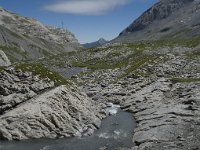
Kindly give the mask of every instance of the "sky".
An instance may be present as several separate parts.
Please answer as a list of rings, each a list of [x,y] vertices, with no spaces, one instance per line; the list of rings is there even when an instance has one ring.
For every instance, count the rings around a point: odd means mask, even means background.
[[[47,25],[66,28],[74,34],[80,43],[86,43],[95,41],[101,38],[108,40],[110,40],[118,36],[119,33],[129,25],[146,10],[159,0],[0,0],[0,6],[12,12],[19,14],[23,16],[35,18],[44,24]]]

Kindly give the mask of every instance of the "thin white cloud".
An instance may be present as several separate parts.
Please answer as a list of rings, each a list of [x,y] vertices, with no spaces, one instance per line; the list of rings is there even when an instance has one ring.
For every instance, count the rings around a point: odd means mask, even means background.
[[[126,4],[131,0],[66,0],[64,1],[60,1],[56,3],[48,5],[43,8],[46,10],[51,11],[59,13],[65,13],[81,15],[102,15],[110,11],[119,6],[121,6]]]

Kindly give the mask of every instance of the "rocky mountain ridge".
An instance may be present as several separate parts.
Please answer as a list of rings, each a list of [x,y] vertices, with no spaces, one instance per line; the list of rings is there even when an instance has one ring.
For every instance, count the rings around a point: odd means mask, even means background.
[[[200,35],[199,31],[200,27],[199,25],[200,23],[198,17],[199,19],[200,13],[200,1],[198,0],[160,0],[159,2],[154,5],[146,11],[124,30],[119,34],[119,36],[113,41],[124,42],[122,41],[127,42],[145,40],[154,40],[172,38],[188,38]]]
[[[77,44],[78,42],[78,41],[72,33],[64,29],[51,26],[46,26],[41,23],[33,18],[23,17],[14,13],[9,12],[6,10],[2,8],[0,10],[0,25],[1,25],[17,33],[28,36],[31,36],[44,39],[45,40],[52,41],[59,44],[73,43]]]
[[[79,49],[80,45],[74,35],[70,32],[66,30],[59,28],[54,27],[46,26],[34,19],[26,17],[23,17],[14,13],[12,13],[2,8],[0,10],[0,47],[5,53],[9,59],[13,62],[24,60],[36,59],[65,52],[73,51]]]

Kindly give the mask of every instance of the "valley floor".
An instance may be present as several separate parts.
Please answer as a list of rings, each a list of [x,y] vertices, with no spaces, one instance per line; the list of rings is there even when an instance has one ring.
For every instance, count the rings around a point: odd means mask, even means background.
[[[180,150],[196,150],[200,148],[199,139],[200,141],[200,121],[199,123],[200,115],[200,58],[194,54],[198,53],[196,51],[189,54],[189,56],[184,54],[174,55],[172,52],[160,57],[150,63],[145,63],[133,72],[117,81],[114,79],[119,77],[119,75],[123,74],[124,70],[120,69],[109,69],[97,70],[91,73],[86,74],[75,80],[85,84],[80,87],[90,97],[95,101],[103,102],[107,101],[121,105],[123,110],[131,112],[136,120],[137,126],[133,134],[133,141],[136,146],[130,149],[135,150],[169,150],[173,149]],[[121,150],[125,150],[128,148],[118,148]]]
[[[38,138],[43,137],[54,137],[58,136],[65,137],[84,134],[91,135],[100,125],[100,120],[106,117],[105,107],[108,102],[115,104],[119,104],[123,110],[131,113],[137,122],[137,126],[132,134],[132,140],[135,146],[131,148],[119,147],[118,150],[167,150],[171,149],[182,150],[195,150],[200,149],[200,125],[200,64],[199,43],[191,42],[189,46],[187,42],[179,43],[179,46],[173,43],[163,42],[168,45],[163,45],[161,41],[154,43],[143,43],[127,45],[117,45],[93,49],[82,50],[78,53],[74,52],[68,53],[64,56],[53,56],[48,59],[39,61],[51,69],[61,70],[70,67],[78,67],[84,68],[81,73],[72,76],[68,83],[57,74],[52,76],[53,72],[46,73],[40,66],[34,67],[32,64],[31,69],[36,68],[34,74],[39,72],[41,77],[46,75],[50,79],[38,79],[29,74],[25,74],[11,70],[0,74],[4,79],[0,82],[4,83],[1,103],[1,117],[0,125],[4,126],[0,132],[1,137],[20,140],[34,137]],[[34,106],[40,106],[37,104],[42,104],[39,110],[33,117],[25,106],[30,105],[30,103]],[[15,103],[9,98],[14,95],[13,89],[17,90],[21,97]],[[30,71],[30,66],[27,64],[17,67],[25,72]],[[27,118],[35,119],[37,124],[26,122]],[[31,134],[27,134],[28,130],[33,128],[37,135]],[[9,115],[16,111],[19,112],[15,117]],[[38,93],[42,95],[38,98],[33,96]],[[17,88],[10,85],[13,81]],[[70,87],[60,86],[64,83]],[[27,113],[21,113],[25,108]],[[12,71],[16,74],[13,79]],[[11,83],[6,81],[8,76]],[[51,79],[53,83],[46,82]],[[64,77],[66,72],[61,72]],[[13,132],[15,127],[18,132]],[[23,87],[19,81],[23,81]],[[16,123],[21,123],[19,127]],[[105,145],[104,150],[108,149]],[[24,86],[29,89],[23,89]],[[40,87],[39,84],[45,85]],[[68,99],[64,98],[68,95]]]

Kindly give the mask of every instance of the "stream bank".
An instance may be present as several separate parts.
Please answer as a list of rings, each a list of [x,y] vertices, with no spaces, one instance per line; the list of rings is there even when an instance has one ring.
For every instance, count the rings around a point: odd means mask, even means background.
[[[98,150],[98,149],[102,150],[107,149],[105,150],[110,150],[121,147],[125,147],[130,148],[134,146],[134,144],[132,141],[132,137],[135,126],[136,128],[136,123],[131,113],[125,112],[120,109],[119,106],[110,104],[113,106],[108,105],[110,106],[107,110],[110,115],[107,118],[103,119],[100,128],[90,136],[81,137],[77,137],[66,139],[59,139],[55,140],[49,139],[44,139],[28,140],[17,142],[19,141],[14,141],[10,142],[6,141],[2,141],[0,142],[0,146],[1,150],[28,150],[26,149],[33,150]]]

